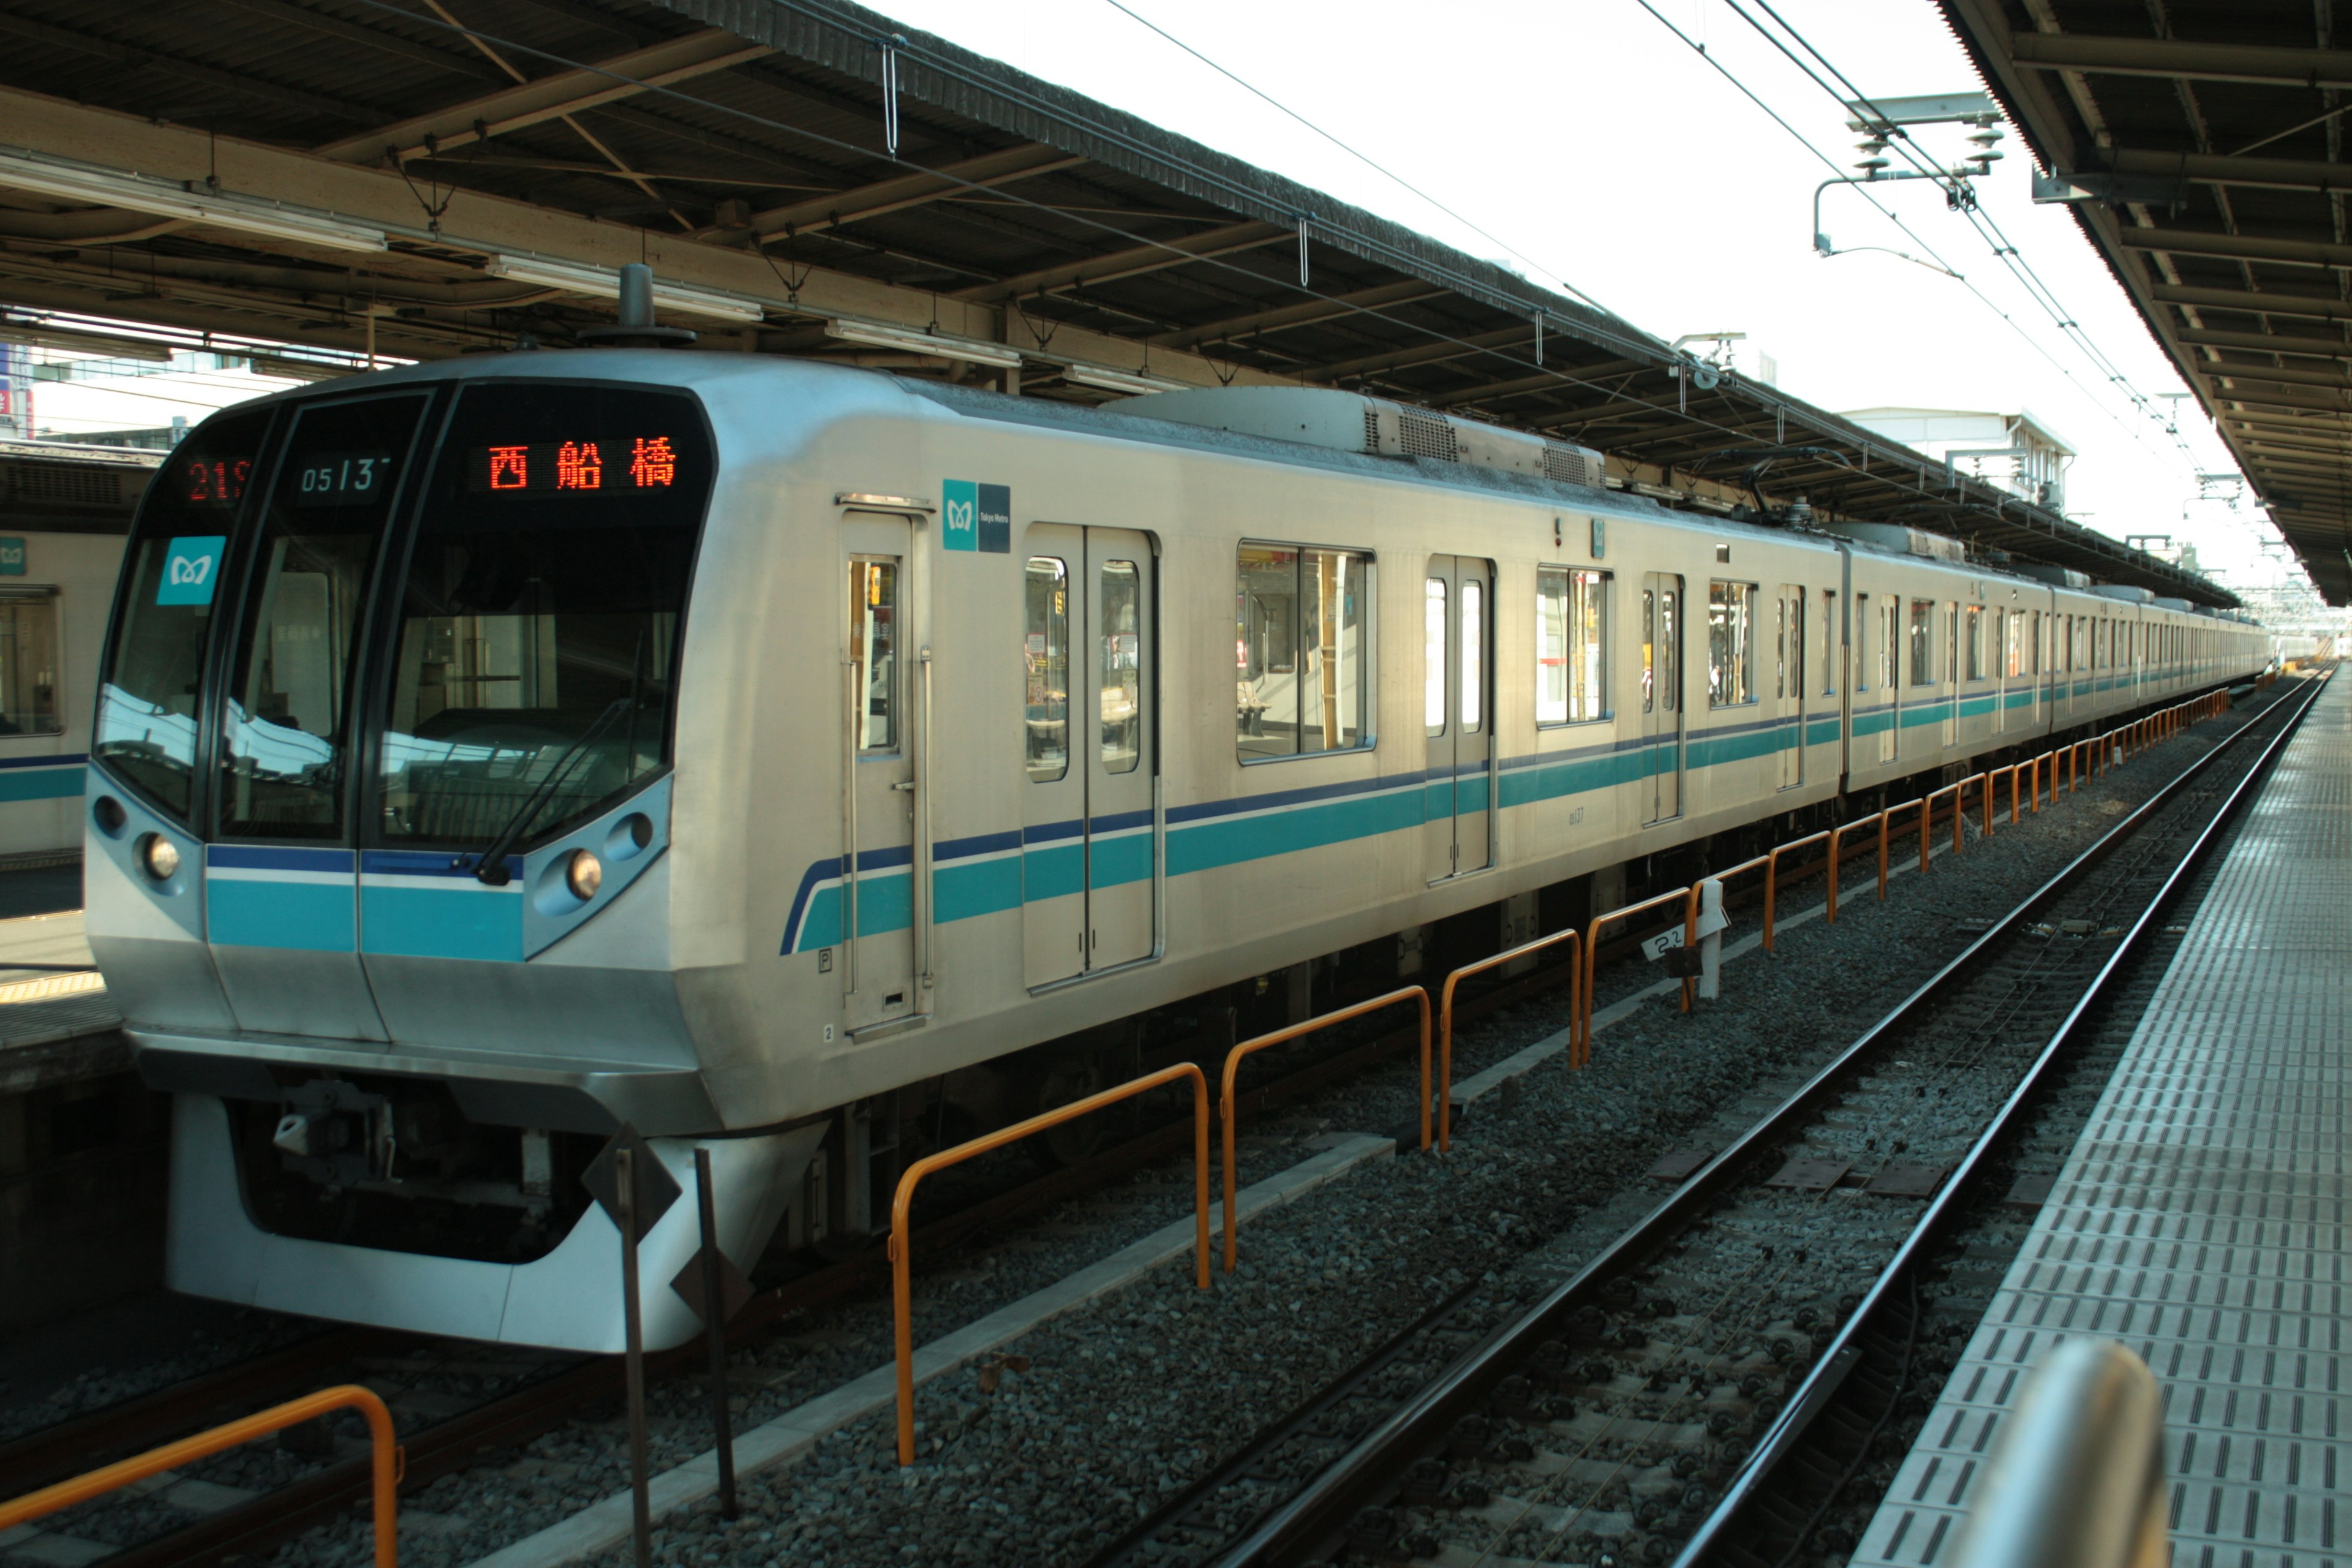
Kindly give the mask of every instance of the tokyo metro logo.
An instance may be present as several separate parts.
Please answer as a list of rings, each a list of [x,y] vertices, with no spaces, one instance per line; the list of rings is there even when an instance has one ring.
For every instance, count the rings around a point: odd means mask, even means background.
[[[212,602],[216,582],[216,566],[226,542],[226,536],[188,536],[171,540],[155,602],[158,605],[206,605]]]

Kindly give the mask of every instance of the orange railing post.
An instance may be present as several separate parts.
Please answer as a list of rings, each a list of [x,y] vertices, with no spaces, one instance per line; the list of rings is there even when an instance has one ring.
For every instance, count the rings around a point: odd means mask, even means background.
[[[1418,1003],[1420,1032],[1420,1146],[1426,1151],[1430,1145],[1431,1003],[1426,988],[1410,985],[1236,1044],[1228,1051],[1222,1071],[1219,1108],[1223,1129],[1223,1269],[1229,1274],[1236,1268],[1236,1111],[1235,1087],[1239,1065],[1244,1057],[1348,1020],[1412,999]]]
[[[17,1526],[156,1475],[341,1409],[359,1409],[366,1420],[371,1436],[375,1568],[396,1568],[397,1487],[404,1466],[390,1413],[380,1396],[364,1386],[347,1384],[320,1390],[0,1504],[0,1536]]]
[[[912,1363],[910,1208],[916,1187],[929,1174],[1007,1145],[1034,1132],[1066,1122],[1168,1083],[1188,1079],[1193,1088],[1196,1193],[1196,1281],[1201,1289],[1210,1289],[1209,1162],[1209,1103],[1205,1079],[1198,1066],[1188,1062],[1172,1065],[914,1162],[901,1175],[893,1201],[887,1254],[893,1268],[894,1326],[898,1389],[898,1448],[900,1466],[911,1465],[915,1459],[914,1389]]]
[[[1596,917],[1589,923],[1583,945],[1584,975],[1574,1066],[1589,1066],[1591,1046],[1594,991],[1597,981],[1597,959],[1602,929],[1607,923],[1626,920],[1633,915],[1679,899],[1695,900],[1697,889],[1694,883]],[[1696,901],[1689,903],[1685,911],[1685,944],[1689,943],[1696,923]],[[1691,984],[1686,979],[1683,988],[1685,1011],[1688,1005]]]
[[[1889,839],[1891,817],[1894,808],[1888,807],[1881,811],[1878,817],[1879,826],[1878,841],[1878,901],[1885,901],[1889,875]]]
[[[2018,825],[2021,819],[2020,813],[2021,773],[2027,764],[2021,762],[2013,764],[2008,769],[2011,798],[2010,817],[2012,826]]]
[[[1577,1021],[1580,1017],[1582,973],[1581,940],[1577,930],[1570,929],[1533,940],[1453,971],[1444,982],[1439,1007],[1439,1152],[1450,1151],[1450,1099],[1454,990],[1461,980],[1556,945],[1568,944],[1570,963],[1570,1057],[1573,1067]],[[1423,1147],[1427,1148],[1427,1092],[1424,1081],[1423,1124]]]
[[[1840,823],[1829,830],[1829,861],[1827,870],[1826,919],[1829,924],[1836,921],[1841,868],[1842,836],[1846,827],[1857,825],[1853,823]]]
[[[1769,952],[1774,951],[1778,858],[1781,854],[1831,837],[1829,832],[1822,832],[1774,847],[1766,858],[1767,864],[1761,945]],[[1835,879],[1834,858],[1828,870],[1833,885]]]

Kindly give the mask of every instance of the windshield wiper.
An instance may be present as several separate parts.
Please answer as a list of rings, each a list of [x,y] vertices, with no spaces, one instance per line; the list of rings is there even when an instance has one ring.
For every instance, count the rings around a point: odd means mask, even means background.
[[[485,886],[503,887],[512,879],[506,865],[507,854],[569,771],[572,763],[625,710],[634,706],[632,697],[615,699],[559,760],[545,780],[521,805],[481,854],[473,874]]]

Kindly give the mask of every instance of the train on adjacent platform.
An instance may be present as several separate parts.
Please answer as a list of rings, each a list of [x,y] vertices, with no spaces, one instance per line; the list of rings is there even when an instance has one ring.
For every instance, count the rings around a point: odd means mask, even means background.
[[[746,1268],[829,1171],[833,1209],[889,1163],[890,1105],[1004,1075],[1053,1078],[1036,1047],[1117,1037],[1119,1021],[1660,852],[2249,675],[2266,657],[2258,628],[2177,605],[1969,563],[1926,534],[1739,524],[1607,489],[1599,454],[1336,390],[1209,388],[1085,409],[807,361],[614,348],[521,353],[410,367],[240,405],[191,433],[147,496],[126,557],[102,679],[87,794],[88,930],[148,1082],[176,1096],[168,1279],[179,1289],[268,1307],[490,1340],[610,1351],[623,1333],[614,1226],[583,1194],[581,1171],[625,1122],[688,1184],[706,1148],[723,1247]],[[667,1284],[698,1245],[690,1201],[652,1229],[641,1274],[649,1343],[678,1342],[695,1321]]]

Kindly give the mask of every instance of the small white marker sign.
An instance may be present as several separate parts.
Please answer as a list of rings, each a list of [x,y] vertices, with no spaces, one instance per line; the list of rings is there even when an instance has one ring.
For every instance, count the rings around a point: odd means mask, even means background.
[[[1685,946],[1685,931],[1683,926],[1677,925],[1642,943],[1642,950],[1649,962],[1658,962],[1667,952]],[[1718,910],[1711,914],[1702,914],[1697,923],[1696,935],[1700,940],[1727,929],[1729,922],[1727,915]]]

